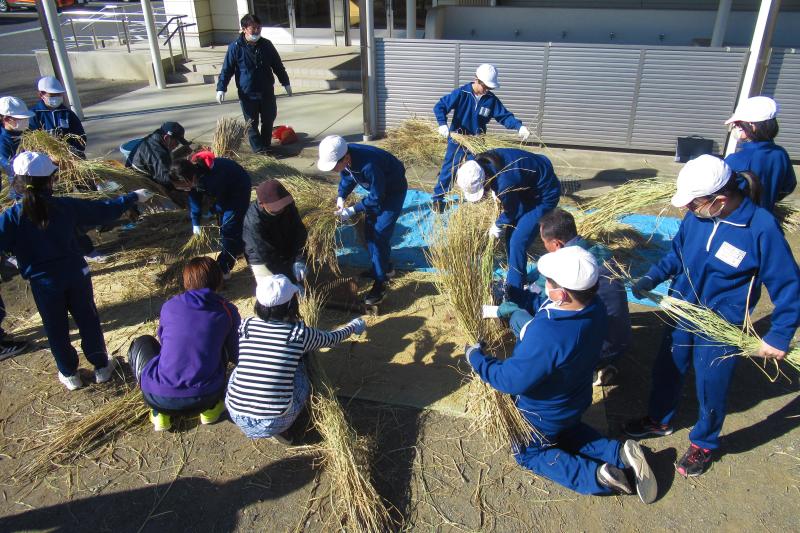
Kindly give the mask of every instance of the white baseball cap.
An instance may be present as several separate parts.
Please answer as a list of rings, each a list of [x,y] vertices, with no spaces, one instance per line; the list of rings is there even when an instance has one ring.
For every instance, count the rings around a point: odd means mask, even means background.
[[[44,76],[38,80],[37,87],[38,91],[46,92],[52,94],[61,93],[65,93],[64,87],[59,80],[52,76]]]
[[[491,89],[499,88],[498,77],[498,71],[492,64],[480,64],[476,70],[476,77],[488,87]]]
[[[539,272],[544,276],[554,281],[561,287],[571,290],[581,291],[594,287],[599,277],[599,270],[596,260],[589,252],[578,246],[567,246],[541,257],[537,265]]]
[[[732,170],[724,161],[710,154],[705,154],[687,162],[678,175],[676,186],[677,190],[670,201],[674,207],[683,207],[689,204],[692,200],[713,194],[720,190],[731,178]]]
[[[759,122],[774,118],[777,114],[779,109],[778,104],[771,98],[764,96],[755,96],[747,99],[739,103],[733,115],[724,123],[727,125],[736,122],[748,122],[752,123]]]
[[[20,176],[39,176],[44,177],[52,175],[58,168],[47,155],[41,153],[25,151],[15,157],[12,164],[15,175]]]
[[[339,160],[347,153],[348,149],[347,142],[340,136],[336,135],[332,135],[324,138],[319,145],[319,156],[317,164],[319,170],[327,172],[333,170]]]
[[[5,116],[10,116],[14,118],[29,118],[34,115],[28,109],[24,102],[18,98],[10,96],[7,96],[0,98],[0,115]]]
[[[283,274],[269,276],[257,284],[256,293],[256,298],[259,303],[266,307],[271,307],[281,305],[289,302],[296,293],[299,292],[299,288],[295,285]]]
[[[467,201],[472,202],[477,202],[483,197],[484,191],[485,172],[477,162],[471,160],[462,164],[457,171],[457,184],[461,189]]]

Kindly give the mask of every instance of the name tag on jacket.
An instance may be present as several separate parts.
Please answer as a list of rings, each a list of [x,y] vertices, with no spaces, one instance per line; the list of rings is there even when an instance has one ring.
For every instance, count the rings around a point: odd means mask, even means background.
[[[734,268],[738,268],[742,261],[746,255],[746,252],[732,245],[726,241],[720,247],[714,256]]]
[[[485,117],[489,117],[491,112],[490,108],[486,107],[481,107],[478,112],[479,116]]]

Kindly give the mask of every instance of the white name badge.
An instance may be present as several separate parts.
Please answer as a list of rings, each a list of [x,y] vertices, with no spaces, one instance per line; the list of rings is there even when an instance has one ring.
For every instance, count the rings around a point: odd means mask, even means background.
[[[481,107],[479,110],[478,114],[483,117],[489,117],[490,113],[490,108],[486,107]]]
[[[57,126],[62,129],[66,129],[69,128],[69,119],[67,118],[59,118],[58,121],[59,125]]]
[[[714,256],[727,264],[737,269],[746,255],[746,252],[734,246],[727,242],[724,241]]]

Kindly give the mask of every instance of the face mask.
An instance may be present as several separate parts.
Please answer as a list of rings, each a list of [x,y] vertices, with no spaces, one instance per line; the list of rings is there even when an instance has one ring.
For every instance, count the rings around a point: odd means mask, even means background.
[[[63,101],[63,97],[59,96],[52,97],[48,96],[43,96],[43,100],[45,104],[49,107],[56,108],[62,105]]]
[[[706,219],[712,219],[717,217],[721,214],[724,209],[726,204],[723,202],[719,209],[713,214],[709,212],[709,208],[711,205],[712,207],[715,201],[716,203],[716,199],[710,202],[708,207],[704,206],[702,208],[695,210],[694,214],[699,218]]]
[[[29,119],[27,118],[17,118],[19,119],[15,119],[15,125],[13,128],[14,131],[18,131],[18,132],[27,130],[29,127]]]
[[[252,35],[248,34],[245,33],[245,37],[247,41],[251,42],[255,42],[259,40],[260,36],[260,34],[256,34]]]

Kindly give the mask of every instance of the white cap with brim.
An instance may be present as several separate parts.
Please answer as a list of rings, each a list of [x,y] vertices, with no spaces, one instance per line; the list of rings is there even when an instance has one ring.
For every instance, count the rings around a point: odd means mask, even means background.
[[[542,256],[537,264],[538,270],[543,276],[552,280],[560,286],[569,290],[580,291],[590,289],[597,284],[599,277],[599,270],[596,260],[589,252],[578,246],[568,246]]]
[[[731,178],[732,170],[724,161],[710,154],[704,154],[686,163],[677,178],[676,191],[671,200],[672,205],[676,207],[684,207],[697,198],[711,195],[719,191]]]
[[[497,68],[490,64],[480,64],[476,70],[476,77],[490,89],[495,89],[499,88],[498,73]]]
[[[471,160],[462,164],[457,171],[457,184],[461,189],[466,200],[470,202],[477,202],[483,197],[484,193],[485,172],[477,162]]]
[[[747,99],[739,104],[734,113],[725,123],[727,125],[737,122],[746,122],[753,123],[765,121],[776,117],[778,112],[778,104],[771,98],[764,96],[755,96]]]
[[[50,159],[47,155],[41,153],[25,151],[16,156],[13,160],[12,164],[15,175],[20,176],[33,176],[44,177],[51,176],[58,168]]]
[[[284,304],[290,301],[295,294],[299,292],[299,288],[294,284],[283,274],[278,274],[267,277],[257,283],[256,294],[256,298],[259,303],[266,307],[272,307]]]
[[[52,76],[44,76],[38,80],[37,87],[39,91],[54,94],[64,93],[65,91],[64,87],[59,80]]]
[[[5,116],[10,116],[14,118],[30,118],[33,114],[27,107],[23,101],[18,98],[9,96],[0,98],[0,115]]]
[[[319,154],[317,166],[320,170],[325,172],[332,171],[336,166],[339,160],[347,153],[348,149],[347,142],[340,136],[336,135],[332,135],[324,138],[319,145]]]

